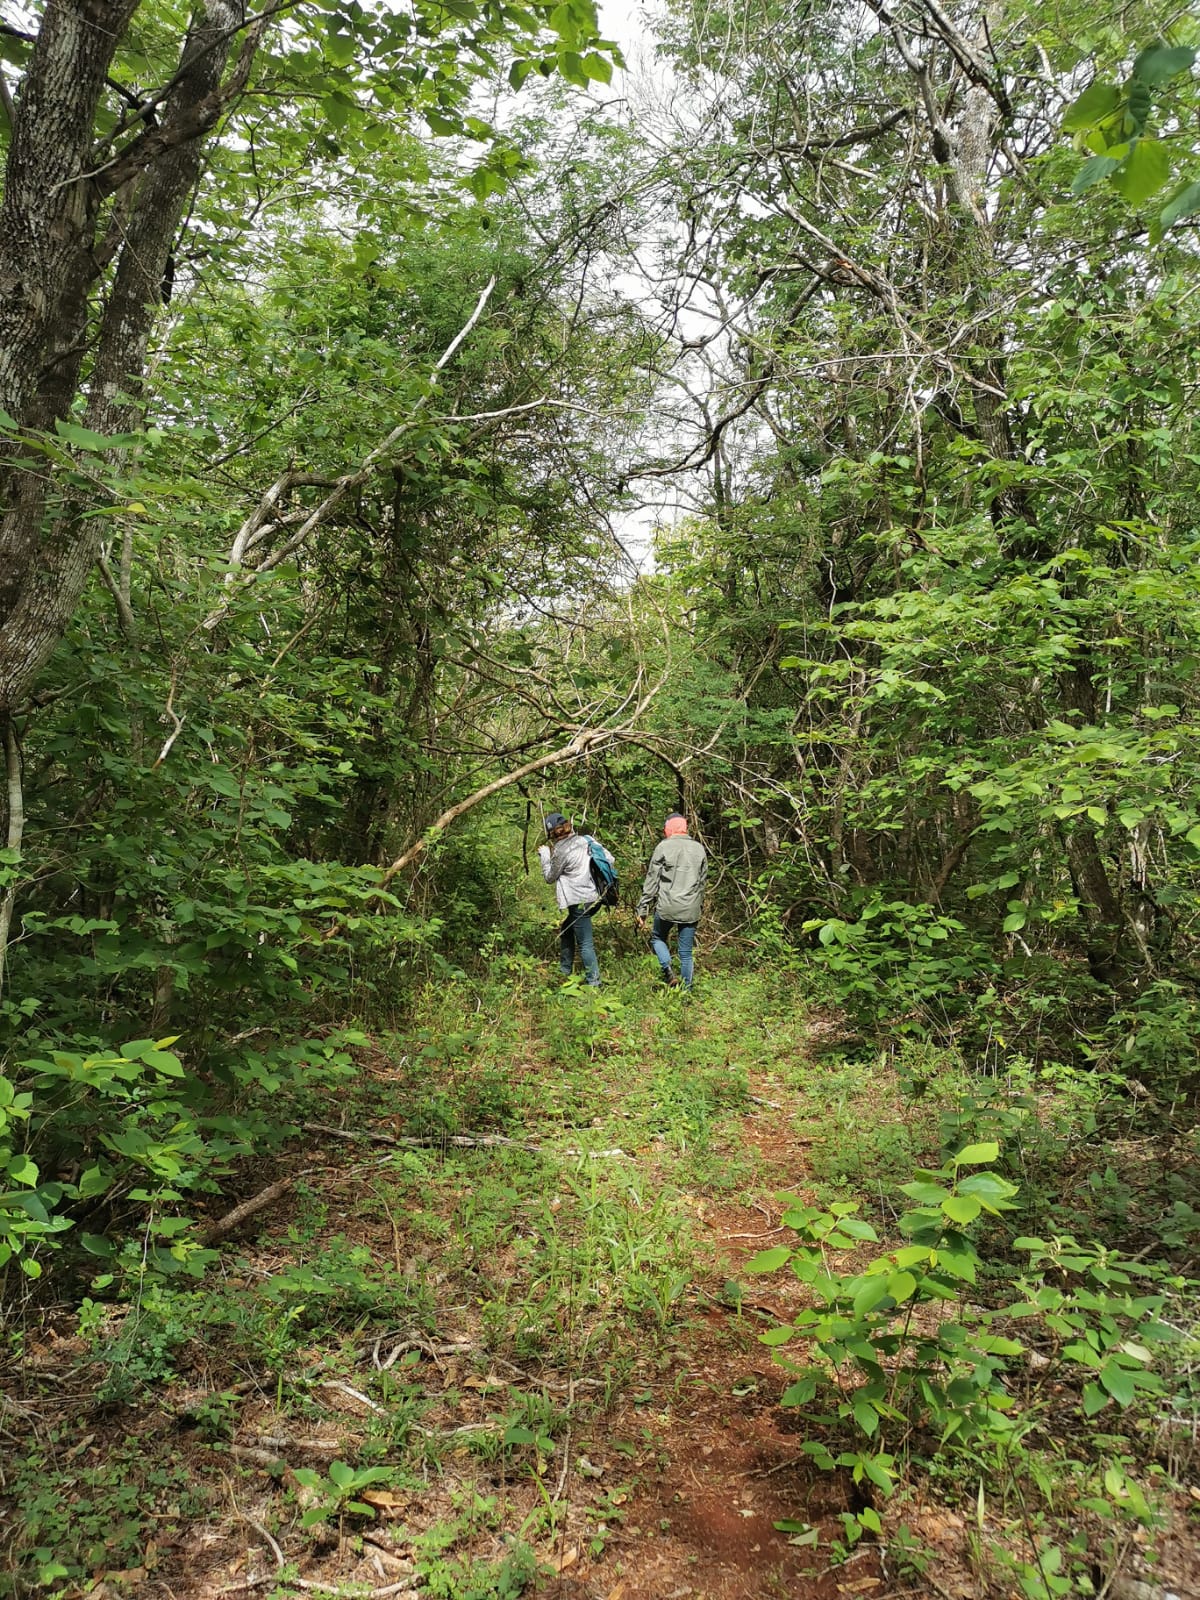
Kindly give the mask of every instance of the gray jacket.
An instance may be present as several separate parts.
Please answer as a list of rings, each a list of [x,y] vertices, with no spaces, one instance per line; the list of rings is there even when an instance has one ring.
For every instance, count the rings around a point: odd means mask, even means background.
[[[555,884],[557,903],[565,911],[577,905],[592,905],[600,898],[590,871],[587,834],[572,833],[552,847],[543,843],[538,849],[545,882]],[[610,864],[615,864],[612,855],[601,845]]]
[[[698,923],[702,910],[707,874],[707,854],[701,843],[687,835],[677,835],[662,839],[652,854],[638,907],[638,917],[644,917],[652,908],[663,920],[685,924]]]

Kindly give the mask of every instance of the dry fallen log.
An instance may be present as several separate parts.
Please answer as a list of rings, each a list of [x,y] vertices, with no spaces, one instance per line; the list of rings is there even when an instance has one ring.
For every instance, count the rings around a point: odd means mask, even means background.
[[[311,1168],[291,1175],[268,1186],[201,1230],[200,1241],[207,1246],[236,1229],[241,1223],[273,1203],[289,1191],[296,1181],[316,1170]]]

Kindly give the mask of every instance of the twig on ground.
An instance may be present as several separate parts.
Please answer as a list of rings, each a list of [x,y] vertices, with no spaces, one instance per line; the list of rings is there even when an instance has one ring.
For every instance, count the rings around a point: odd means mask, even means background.
[[[235,1229],[244,1221],[286,1194],[296,1182],[317,1169],[309,1168],[291,1175],[268,1186],[207,1226],[200,1234],[200,1241],[206,1245],[216,1241]]]
[[[287,1466],[288,1464],[277,1451],[248,1445],[230,1444],[227,1451],[232,1457],[265,1467]]]
[[[325,1454],[335,1453],[343,1448],[343,1441],[336,1439],[315,1439],[293,1438],[269,1435],[257,1435],[254,1441],[255,1445],[262,1448],[263,1452],[271,1450],[279,1451],[290,1450],[308,1451]]]
[[[464,1148],[510,1148],[537,1155],[550,1156],[557,1154],[578,1158],[626,1158],[627,1153],[621,1148],[587,1151],[572,1146],[558,1153],[543,1146],[516,1140],[497,1134],[472,1134],[417,1136],[396,1136],[372,1130],[348,1130],[306,1121],[302,1126],[303,1131],[355,1142],[373,1142],[399,1148],[438,1148],[446,1145]]]
[[[331,1390],[353,1400],[356,1404],[364,1406],[374,1413],[381,1415],[386,1415],[386,1409],[361,1391],[340,1380],[328,1380],[317,1385],[320,1389]]]
[[[276,1572],[226,1587],[219,1591],[221,1595],[243,1592],[262,1587],[274,1581],[287,1563],[279,1544],[260,1522],[239,1509],[235,1514],[255,1530],[267,1544],[276,1562]],[[389,1596],[416,1589],[420,1582],[420,1574],[410,1571],[406,1576],[392,1583],[366,1591],[360,1600],[385,1600]],[[334,1594],[339,1593],[337,1585],[327,1582],[316,1582],[297,1577],[288,1580],[290,1586],[306,1591]]]

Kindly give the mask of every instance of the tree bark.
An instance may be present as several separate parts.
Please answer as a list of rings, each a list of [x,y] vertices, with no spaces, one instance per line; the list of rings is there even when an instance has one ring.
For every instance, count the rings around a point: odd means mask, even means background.
[[[5,848],[19,858],[24,833],[24,809],[22,763],[18,737],[11,717],[4,717],[3,721],[6,782],[6,815]],[[16,869],[19,861],[15,859],[10,863],[14,876],[0,901],[0,997],[3,993],[6,974],[8,944],[16,897]]]
[[[69,414],[80,386],[96,284],[111,269],[111,292],[100,320],[84,423],[105,435],[129,431],[142,421],[144,363],[173,241],[199,173],[202,140],[245,83],[265,22],[250,28],[229,83],[221,84],[242,13],[235,0],[207,0],[195,10],[159,127],[136,137],[109,165],[93,170],[96,116],[114,55],[139,0],[49,0],[17,107],[0,214],[0,406],[22,429],[47,430]],[[67,490],[52,500],[44,470],[22,471],[11,443],[0,469],[0,712],[17,707],[66,628],[99,552],[95,520],[83,514],[94,504]],[[106,223],[102,205],[116,194]]]

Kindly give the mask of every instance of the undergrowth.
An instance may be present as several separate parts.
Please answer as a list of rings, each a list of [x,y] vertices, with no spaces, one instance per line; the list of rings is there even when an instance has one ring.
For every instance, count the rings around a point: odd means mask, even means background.
[[[9,1531],[0,1594],[76,1597],[101,1576],[117,1588],[175,1581],[202,1556],[222,1584],[271,1576],[273,1540],[287,1566],[335,1592],[405,1570],[429,1594],[503,1596],[523,1593],[572,1527],[587,1558],[619,1572],[632,1553],[623,1511],[658,1458],[649,1427],[614,1435],[611,1418],[672,1404],[699,1311],[722,1304],[731,1351],[762,1330],[783,1356],[782,1402],[806,1417],[802,1459],[858,1482],[857,1509],[820,1534],[831,1561],[881,1541],[895,1570],[918,1572],[926,1555],[905,1518],[910,1497],[933,1494],[973,1517],[976,1573],[1034,1600],[1090,1592],[1130,1554],[1148,1559],[1190,1473],[1200,1406],[1194,1147],[1133,1100],[1120,1077],[992,1054],[981,1072],[952,1047],[921,1039],[810,1050],[803,975],[706,971],[691,998],[658,989],[636,963],[609,962],[604,991],[548,983],[537,963],[512,951],[486,980],[431,983],[404,1030],[339,1035],[324,1051],[324,1079],[273,1077],[276,1116],[293,1130],[269,1158],[293,1183],[248,1232],[218,1246],[185,1248],[194,1231],[147,1228],[140,1251],[62,1234],[56,1265],[76,1288],[69,1310],[28,1300],[8,1324],[18,1414],[25,1420],[3,1486]],[[697,1211],[763,1194],[762,1157],[741,1133],[749,1114],[796,1160],[791,1196],[774,1204],[795,1240],[763,1252],[749,1271],[788,1270],[804,1284],[803,1310],[771,1331],[742,1312],[743,1293],[702,1239]],[[218,1215],[232,1157],[192,1191],[192,1208]],[[629,1469],[624,1481],[587,1476],[597,1438]],[[161,1042],[128,1057],[131,1083],[172,1046]],[[166,1173],[152,1216],[180,1215]]]

